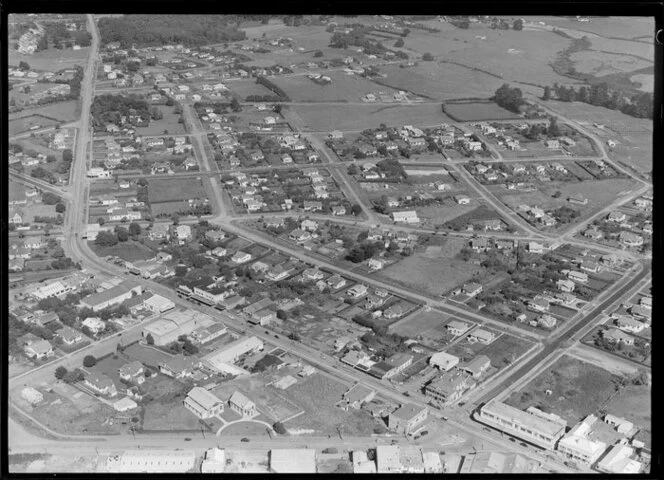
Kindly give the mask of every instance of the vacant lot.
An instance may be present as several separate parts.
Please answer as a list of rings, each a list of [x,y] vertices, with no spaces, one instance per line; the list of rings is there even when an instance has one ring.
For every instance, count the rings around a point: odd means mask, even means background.
[[[57,125],[62,122],[39,115],[33,114],[28,114],[25,116],[9,120],[8,125],[9,136],[17,135],[21,133],[29,131],[32,127],[38,127],[34,129],[49,127]]]
[[[452,120],[443,113],[440,104],[382,105],[360,104],[345,106],[341,105],[319,106],[299,105],[294,108],[297,114],[301,117],[304,130],[328,132],[334,130],[349,132],[354,131],[358,132],[368,128],[377,128],[382,123],[391,126],[412,125],[420,127],[440,125],[438,124]]]
[[[49,48],[48,50],[37,52],[31,55],[22,55],[12,48],[8,54],[8,64],[18,66],[20,61],[24,61],[28,63],[32,70],[56,72],[66,68],[71,68],[75,65],[79,65],[83,66],[88,55],[89,47],[86,47],[79,50],[67,49],[58,50],[60,49]]]
[[[570,357],[564,356],[548,369],[533,380],[522,390],[514,393],[505,401],[509,404],[520,409],[525,409],[530,406],[535,406],[549,412],[555,413],[566,419],[569,425],[574,424],[592,413],[596,413],[616,390],[616,381],[620,378],[601,368]],[[551,391],[551,395],[546,394],[547,389]]]
[[[531,347],[532,343],[508,334],[503,334],[490,344],[480,351],[480,354],[488,356],[491,360],[492,366],[496,368],[501,369],[513,363]]]
[[[274,95],[274,93],[266,87],[264,85],[256,83],[255,80],[235,80],[237,81],[228,82],[227,85],[231,91],[241,97],[241,99],[246,99],[247,96],[254,95]]]
[[[149,180],[148,192],[149,196],[150,204],[157,203],[207,197],[201,179],[193,178],[174,179],[153,179]]]
[[[164,105],[160,105],[159,108],[163,114],[163,118],[160,120],[152,120],[148,127],[137,127],[136,130],[137,135],[181,135],[185,133],[184,125],[178,122],[180,115],[173,113],[175,108]]]
[[[382,86],[358,76],[332,72],[324,74],[332,78],[332,83],[324,86],[316,84],[305,75],[289,77],[275,77],[272,81],[285,91],[288,96],[294,101],[315,102],[337,102],[344,101],[359,102],[366,93],[383,92],[391,96],[397,91],[391,88]]]
[[[645,385],[640,386],[634,385],[629,385],[622,390],[619,395],[616,396],[603,408],[609,413],[626,419],[632,422],[647,434],[643,440],[650,449],[652,430],[651,421],[652,403],[652,393],[651,388]]]
[[[155,257],[155,252],[143,245],[130,239],[126,242],[120,242],[112,247],[101,246],[92,241],[88,242],[89,247],[100,257],[105,257],[110,255],[119,257],[124,260],[131,262],[139,260],[146,260]]]
[[[441,295],[470,279],[476,273],[481,271],[480,267],[472,265],[459,259],[455,259],[453,251],[463,247],[463,240],[455,239],[448,239],[448,242],[456,242],[449,246],[453,249],[445,257],[436,251],[417,253],[398,262],[381,271],[379,275],[413,289],[424,291],[432,295]]]
[[[450,116],[461,122],[472,121],[495,120],[513,119],[519,118],[519,116],[501,107],[494,103],[478,102],[476,103],[450,103],[445,105],[445,112]]]
[[[451,199],[445,199],[443,206],[418,207],[416,210],[419,218],[421,218],[425,223],[429,223],[432,225],[441,225],[458,217],[473,211],[477,207],[471,203],[467,205],[460,205]]]
[[[249,421],[244,421],[242,422],[235,423],[223,429],[221,435],[232,436],[255,436],[268,435],[266,428],[267,428],[265,424]]]
[[[347,387],[319,373],[316,373],[286,390],[286,395],[304,407],[305,413],[288,422],[285,426],[290,429],[314,429],[317,435],[326,434],[333,435],[337,434],[337,427],[341,427],[343,434],[353,436],[367,436],[377,431],[385,431],[384,427],[367,412],[359,410],[350,410],[346,412],[334,406],[336,402],[340,401]]]

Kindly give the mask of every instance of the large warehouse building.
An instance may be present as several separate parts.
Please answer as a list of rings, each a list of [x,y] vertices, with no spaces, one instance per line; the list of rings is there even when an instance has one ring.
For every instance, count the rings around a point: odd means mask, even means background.
[[[198,328],[203,327],[208,327],[216,323],[210,316],[193,310],[174,310],[165,314],[158,319],[144,327],[142,333],[142,337],[152,336],[155,345],[161,346],[176,341],[180,335],[188,335]]]

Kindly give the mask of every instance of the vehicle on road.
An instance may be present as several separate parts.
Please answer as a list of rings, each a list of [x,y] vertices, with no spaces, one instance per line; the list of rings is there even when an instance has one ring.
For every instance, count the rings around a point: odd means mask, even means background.
[[[187,437],[183,439],[185,440],[183,441],[189,441],[193,440],[189,437]]]
[[[251,441],[247,438],[245,437],[241,439],[241,442],[249,442]]]

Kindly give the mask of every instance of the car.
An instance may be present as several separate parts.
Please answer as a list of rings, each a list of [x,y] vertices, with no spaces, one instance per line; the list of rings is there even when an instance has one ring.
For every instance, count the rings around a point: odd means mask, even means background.
[[[420,435],[421,437],[427,435],[428,433],[429,432],[425,430],[421,432]]]
[[[249,442],[251,441],[247,438],[245,437],[241,439],[241,442]]]
[[[522,443],[521,441],[520,446],[528,448],[529,445],[523,442]]]
[[[279,336],[276,334],[273,336],[278,339],[279,339]]]
[[[190,441],[193,440],[189,437],[186,437],[185,436],[184,441]]]
[[[483,430],[488,432],[492,432],[492,431],[491,429],[487,427],[483,427]]]
[[[508,437],[509,441],[513,442],[517,441],[513,438],[511,437]]]

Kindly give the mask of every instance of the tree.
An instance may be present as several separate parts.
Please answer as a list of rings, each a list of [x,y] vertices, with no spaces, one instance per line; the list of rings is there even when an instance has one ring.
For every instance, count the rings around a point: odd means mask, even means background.
[[[544,89],[544,93],[542,97],[542,100],[546,101],[551,99],[551,87],[549,86],[545,86]]]
[[[57,204],[60,200],[60,197],[50,192],[44,192],[42,195],[42,200],[44,204],[49,205],[53,205]]]
[[[57,213],[64,213],[66,209],[66,207],[64,203],[59,202],[58,204],[57,202],[55,209]]]
[[[103,226],[105,223],[106,222],[104,218],[102,217],[98,217],[97,222],[100,226]]]
[[[496,90],[494,97],[494,101],[499,105],[506,109],[516,113],[519,113],[521,106],[525,103],[522,92],[518,87],[511,88],[508,84],[504,84]]]
[[[351,213],[355,216],[357,216],[361,214],[362,212],[362,207],[358,204],[353,204],[351,208]]]
[[[30,70],[30,67],[28,63],[24,61],[20,61],[19,64],[19,69],[22,71],[26,71]]]
[[[402,48],[404,45],[404,40],[402,38],[398,38],[394,45],[395,48]]]
[[[188,270],[189,269],[185,266],[183,265],[179,265],[175,267],[175,276],[180,277],[184,277],[186,274]]]
[[[550,123],[548,129],[548,134],[551,136],[555,137],[559,137],[561,134],[560,128],[558,125],[557,121],[557,117],[551,115],[550,119]]]
[[[56,379],[61,380],[65,377],[68,372],[68,371],[64,366],[60,366],[58,367],[57,367],[54,374]]]
[[[163,119],[163,112],[157,107],[153,107],[151,110],[151,115],[153,120],[159,120]]]
[[[240,105],[238,100],[234,97],[230,105],[233,112],[240,112],[242,109],[241,105]]]
[[[88,355],[84,357],[83,362],[83,366],[87,368],[89,368],[95,366],[97,362],[97,360],[94,356],[90,355]]]
[[[47,156],[46,161],[48,163],[53,163],[57,161],[57,158],[55,157],[56,156],[51,154]]]
[[[516,31],[521,31],[523,28],[523,21],[522,19],[518,19],[513,22],[513,29]]]
[[[115,230],[118,241],[123,242],[125,242],[129,240],[129,233],[127,229],[123,227],[118,226]]]
[[[317,58],[323,57],[324,54],[323,53],[321,50],[317,50],[314,54],[314,57]]]
[[[289,433],[288,432],[282,422],[278,421],[274,423],[273,428],[276,433],[281,435],[285,435]]]
[[[424,52],[422,59],[425,61],[433,61],[434,59],[433,55],[431,53],[427,52],[425,54]]]
[[[112,232],[103,231],[99,232],[95,240],[95,244],[101,246],[106,246],[111,247],[117,245],[118,241],[118,237]]]
[[[149,333],[146,337],[146,341],[147,345],[154,345],[154,339],[152,335],[150,334]]]
[[[282,320],[286,320],[288,317],[288,315],[286,311],[282,309],[278,309],[276,313],[277,318]]]
[[[129,233],[132,237],[136,237],[140,235],[142,230],[140,225],[139,224],[135,222],[131,222],[129,225],[128,229]]]
[[[280,104],[275,104],[273,108],[273,111],[280,114],[282,111],[283,106]]]

